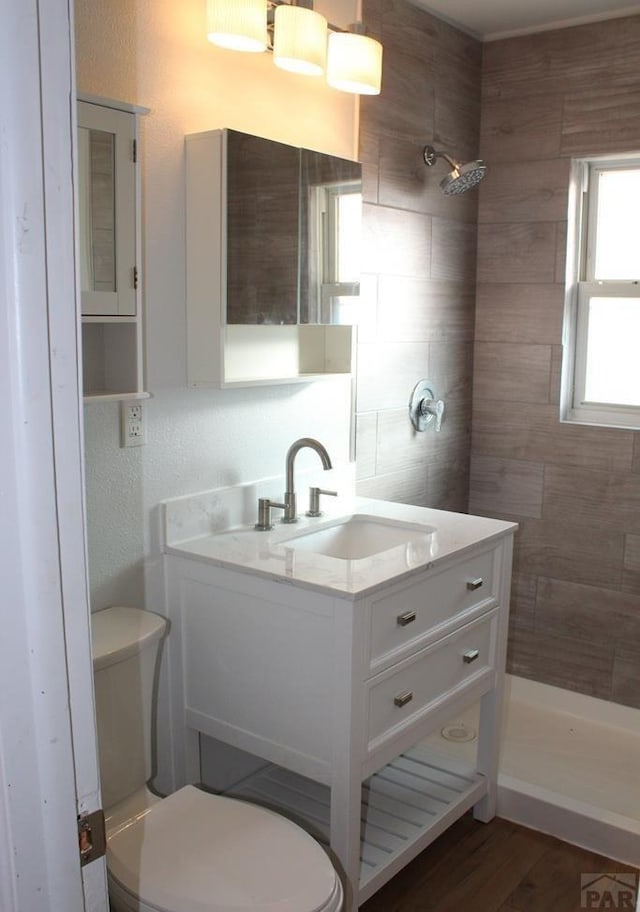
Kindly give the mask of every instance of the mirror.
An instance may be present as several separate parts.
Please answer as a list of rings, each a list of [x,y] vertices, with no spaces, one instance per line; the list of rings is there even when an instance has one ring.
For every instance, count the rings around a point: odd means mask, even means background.
[[[359,295],[361,216],[361,167],[358,163],[226,129],[227,157],[227,304],[226,323],[231,324],[347,324],[355,322],[354,307]]]
[[[105,292],[116,292],[115,210],[115,135],[107,131],[78,127],[79,177],[80,278],[82,291]]]
[[[145,111],[129,105],[130,110],[114,107],[115,102],[78,100],[78,122],[79,248],[82,312],[86,316],[124,317],[136,315],[137,237],[137,186],[135,153],[136,131],[136,115]]]

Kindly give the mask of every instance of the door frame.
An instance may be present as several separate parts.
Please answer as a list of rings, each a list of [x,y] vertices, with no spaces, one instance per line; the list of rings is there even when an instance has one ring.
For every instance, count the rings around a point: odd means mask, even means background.
[[[9,912],[107,912],[105,859],[80,869],[76,815],[100,808],[92,677],[83,483],[83,450],[74,214],[75,160],[75,90],[72,0],[1,0],[0,65],[0,396],[4,421],[0,438],[0,627],[0,908]]]

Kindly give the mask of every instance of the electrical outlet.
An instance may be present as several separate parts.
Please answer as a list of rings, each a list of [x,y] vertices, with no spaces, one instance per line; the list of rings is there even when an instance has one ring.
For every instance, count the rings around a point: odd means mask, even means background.
[[[140,446],[146,444],[146,423],[144,407],[142,401],[125,401],[120,402],[121,436],[121,446],[125,447]]]

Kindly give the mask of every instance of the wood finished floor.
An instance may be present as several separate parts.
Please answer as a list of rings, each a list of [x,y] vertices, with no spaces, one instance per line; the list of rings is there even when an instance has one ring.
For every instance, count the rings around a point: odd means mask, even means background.
[[[360,912],[582,912],[579,875],[595,873],[637,873],[636,869],[501,819],[495,819],[489,824],[478,823],[469,815],[465,815],[361,907]]]

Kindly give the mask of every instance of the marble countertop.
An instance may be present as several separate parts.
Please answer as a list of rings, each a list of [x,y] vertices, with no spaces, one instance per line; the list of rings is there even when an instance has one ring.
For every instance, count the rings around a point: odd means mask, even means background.
[[[216,566],[242,571],[326,593],[344,596],[362,595],[413,573],[424,570],[478,545],[511,534],[517,527],[515,523],[366,498],[354,498],[347,504],[336,504],[331,513],[315,518],[300,516],[296,524],[286,525],[276,521],[274,529],[268,532],[256,531],[250,523],[183,538],[171,533],[169,523],[164,553],[205,561]],[[354,514],[381,518],[413,525],[412,540],[368,557],[346,560],[291,547],[287,539],[334,525],[340,518]],[[424,527],[423,535],[416,527]]]

